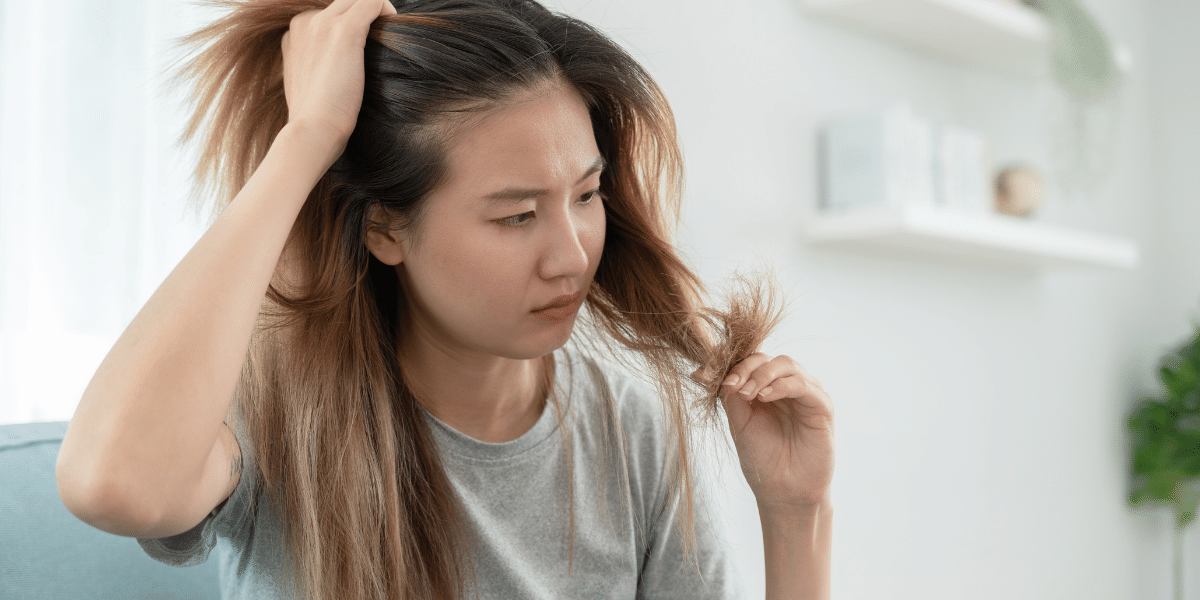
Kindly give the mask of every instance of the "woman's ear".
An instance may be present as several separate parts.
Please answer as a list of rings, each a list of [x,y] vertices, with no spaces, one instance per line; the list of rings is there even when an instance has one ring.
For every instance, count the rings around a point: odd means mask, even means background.
[[[368,249],[380,262],[392,266],[400,264],[404,258],[404,251],[402,245],[402,237],[399,229],[388,215],[378,204],[370,208],[368,212],[368,224],[366,229],[364,242]]]

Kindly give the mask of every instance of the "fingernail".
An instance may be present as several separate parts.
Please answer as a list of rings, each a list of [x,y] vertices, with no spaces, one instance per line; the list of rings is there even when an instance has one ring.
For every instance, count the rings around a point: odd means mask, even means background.
[[[759,391],[759,395],[764,397],[769,395],[773,390],[770,386],[768,386]]]
[[[734,385],[738,383],[739,379],[738,375],[731,375],[728,379],[723,382],[722,385]]]
[[[753,390],[754,386],[753,382],[748,382],[746,386],[742,388],[739,392],[740,394],[749,396],[752,395]]]

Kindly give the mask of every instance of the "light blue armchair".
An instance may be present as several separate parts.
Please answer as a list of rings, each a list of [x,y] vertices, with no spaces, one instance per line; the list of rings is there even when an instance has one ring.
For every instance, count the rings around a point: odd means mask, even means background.
[[[55,475],[55,462],[68,422],[0,425],[0,600],[219,600],[220,595],[216,557],[196,567],[183,568],[171,567],[149,558],[134,539],[110,534],[94,528],[79,520],[66,509],[58,496]]]

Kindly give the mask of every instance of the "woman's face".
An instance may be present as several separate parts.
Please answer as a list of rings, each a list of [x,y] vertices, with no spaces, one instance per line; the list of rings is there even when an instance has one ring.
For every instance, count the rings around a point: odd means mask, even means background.
[[[455,129],[448,145],[447,181],[428,197],[418,240],[401,233],[368,235],[368,247],[383,263],[394,264],[413,310],[407,343],[431,343],[450,354],[481,353],[511,358],[534,358],[552,352],[568,340],[580,305],[586,296],[600,260],[605,237],[606,217],[598,189],[603,162],[595,141],[587,107],[579,95],[567,85],[553,82],[516,96],[515,100],[476,116]],[[536,310],[575,293],[579,297],[567,307],[544,312]]]

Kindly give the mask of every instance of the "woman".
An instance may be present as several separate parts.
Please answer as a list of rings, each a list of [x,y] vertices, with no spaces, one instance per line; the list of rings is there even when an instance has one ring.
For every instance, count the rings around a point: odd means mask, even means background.
[[[668,106],[649,76],[610,40],[584,24],[523,0],[419,0],[396,7],[384,0],[263,0],[229,3],[230,14],[188,40],[205,48],[183,72],[197,83],[197,110],[186,136],[204,135],[199,181],[216,182],[224,210],[119,338],[86,390],[62,446],[58,466],[59,493],[72,513],[104,531],[135,537],[152,557],[178,566],[204,561],[219,537],[229,542],[222,573],[227,598],[728,597],[736,595],[727,557],[705,516],[703,483],[690,475],[690,425],[722,405],[761,514],[769,598],[828,598],[833,416],[829,397],[792,359],[753,352],[779,316],[768,295],[746,294],[722,312],[702,307],[700,283],[672,251],[666,226],[678,200],[681,161]],[[651,392],[604,360],[607,340],[630,351],[658,388]],[[568,344],[581,307],[586,334]]]

